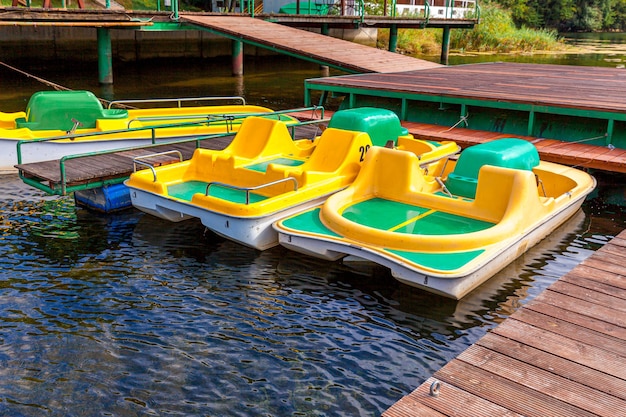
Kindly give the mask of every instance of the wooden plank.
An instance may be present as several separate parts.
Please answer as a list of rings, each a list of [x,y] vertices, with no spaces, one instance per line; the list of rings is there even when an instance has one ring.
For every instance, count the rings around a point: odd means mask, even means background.
[[[155,146],[149,145],[144,148],[137,148],[102,154],[92,155],[73,159],[65,160],[65,184],[70,187],[85,185],[91,183],[101,183],[102,181],[127,177],[134,171],[133,159],[138,156],[143,156],[166,151],[177,150],[181,152],[184,160],[191,157],[196,148],[196,141],[180,142]],[[25,177],[38,181],[52,189],[59,190],[62,183],[61,179],[60,160],[38,162],[16,165]],[[205,149],[224,150],[232,141],[234,134],[201,141],[199,146]],[[179,161],[177,155],[173,154],[154,158],[150,162],[155,166],[162,165]]]
[[[593,282],[611,289],[612,288],[618,288],[620,295],[626,288],[626,277],[612,272],[593,267],[595,262],[592,258],[587,264],[581,264],[579,265],[567,275],[568,279],[582,279]]]
[[[591,278],[579,270],[575,270],[560,279],[560,281],[569,283],[583,287],[598,293],[619,297],[626,302],[625,298],[626,294],[622,288],[599,281],[600,276]],[[626,287],[626,279],[620,278],[614,274],[610,274],[609,277],[619,279]],[[603,271],[598,271],[600,275]]]
[[[505,321],[493,330],[494,333],[504,337],[522,341],[532,347],[552,353],[574,362],[608,374],[619,378],[626,379],[626,369],[623,365],[625,357],[607,351],[603,349],[543,330],[514,319],[511,317]]]
[[[615,256],[610,258],[606,256],[601,259],[594,257],[588,258],[581,262],[581,266],[582,265],[597,269],[600,271],[603,271],[619,275],[623,281],[624,277],[623,274],[625,270],[623,265],[621,265],[622,261],[619,257]]]
[[[536,391],[533,397],[540,398],[539,393],[549,397],[598,416],[614,417],[618,415],[626,416],[626,410],[622,409],[623,401],[609,394],[598,391],[586,385],[555,374],[547,370],[528,364],[513,357],[515,352],[506,355],[490,350],[478,345],[473,345],[461,354],[457,359],[482,370],[490,372],[526,388]],[[560,413],[566,412],[562,405],[558,405]],[[569,415],[579,415],[577,411]],[[549,412],[543,415],[551,415]]]
[[[594,256],[594,260],[598,262],[608,263],[621,268],[626,268],[626,259],[623,255],[619,250],[615,251],[610,249],[606,249],[600,248],[596,253],[597,256]]]
[[[609,375],[605,373],[568,360],[550,352],[535,348],[521,341],[503,337],[494,333],[488,333],[475,344],[484,347],[493,351],[508,355],[535,367],[546,370],[554,374],[585,385],[600,392],[604,392],[622,400],[626,401],[626,380]]]
[[[619,236],[621,236],[621,235],[614,238],[606,245],[604,246],[610,246],[622,248],[626,248],[626,239]]]
[[[605,151],[609,148],[590,145],[578,144],[549,139],[544,139],[533,137],[516,135],[516,137],[529,141],[535,145],[542,160],[569,165],[575,165],[582,168],[593,168],[608,171],[626,173],[626,150],[613,149],[609,152]],[[440,125],[401,121],[402,125],[413,135],[418,139],[438,141],[454,141],[463,148],[501,138],[511,137],[510,134],[462,128],[451,129]],[[578,157],[564,156],[561,152],[561,146],[569,146],[575,148],[582,147],[577,153]],[[303,120],[316,120],[316,117],[312,117],[308,114],[297,114]],[[325,114],[330,117],[333,112],[327,110]]]
[[[564,311],[564,313],[573,312],[601,320],[619,327],[626,327],[626,315],[609,307],[591,302],[583,299],[554,291],[550,288],[538,296],[536,300],[545,303],[553,305]]]
[[[619,355],[626,353],[626,338],[620,338],[626,336],[626,329],[597,319],[572,312],[564,315],[562,310],[552,305],[538,302],[532,302],[515,313],[515,319],[538,328],[582,342],[591,344]]]
[[[73,185],[130,175],[133,171],[133,158],[172,150],[177,150],[181,152],[184,159],[190,159],[196,146],[194,141],[185,143],[171,144],[145,148],[140,148],[67,160],[65,164],[67,185]],[[41,179],[55,185],[61,184],[60,160],[53,160],[34,163],[30,163],[17,165],[27,176]],[[200,142],[209,149],[224,149],[232,140],[232,136],[217,138]],[[157,166],[178,161],[178,156],[173,155],[152,160]]]
[[[441,386],[439,396],[435,397],[430,395],[430,386],[439,380],[431,377],[422,385],[383,413],[383,417],[435,416],[476,417],[490,417],[494,416],[521,417],[521,415],[484,399],[479,396],[470,393],[451,384],[445,384]]]
[[[533,137],[516,135],[516,137],[529,141],[535,145],[542,160],[569,165],[626,173],[626,151],[617,153],[605,153],[606,148],[589,145],[577,144],[549,139],[540,139]],[[416,138],[436,141],[449,140],[454,141],[462,147],[466,147],[489,141],[512,136],[510,134],[461,128],[448,129],[439,125],[431,125],[412,122],[401,122]],[[564,146],[568,146],[576,151],[564,152]]]
[[[598,253],[602,255],[604,254],[617,256],[617,258],[624,259],[623,255],[624,253],[624,246],[617,245],[616,243],[613,243],[613,240],[606,244],[596,251]],[[622,263],[626,265],[626,260],[623,260]]]
[[[602,318],[592,317],[573,311],[564,312],[560,307],[553,304],[541,302],[535,300],[525,306],[524,310],[533,311],[550,317],[556,320],[561,320],[578,325],[590,330],[618,339],[619,343],[618,346],[623,346],[622,342],[626,340],[626,328],[608,322]],[[616,342],[613,338],[611,343]],[[551,321],[547,317],[545,320]],[[615,353],[621,353],[619,350]],[[553,325],[558,326],[558,324]]]
[[[582,417],[590,417],[594,414],[549,395],[510,380],[506,378],[460,360],[453,360],[433,376],[445,384],[451,385],[519,414],[530,417],[543,417],[547,416],[558,417],[569,417],[573,416]]]
[[[598,304],[608,309],[613,311],[614,315],[622,315],[626,317],[626,304],[624,296],[626,296],[626,292],[622,292],[617,289],[615,294],[609,294],[597,292],[565,281],[560,280],[553,283],[550,287],[550,291],[557,292],[586,302]]]

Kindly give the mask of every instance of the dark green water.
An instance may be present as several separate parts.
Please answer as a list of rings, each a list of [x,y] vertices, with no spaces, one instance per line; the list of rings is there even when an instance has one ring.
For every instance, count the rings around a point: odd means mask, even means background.
[[[172,224],[132,210],[107,217],[74,207],[72,198],[48,198],[11,175],[0,177],[0,416],[377,416],[488,331],[624,229],[625,215],[612,199],[624,191],[621,183],[605,180],[599,190],[567,224],[463,300],[454,302],[397,283],[385,270],[354,271],[337,263],[328,263],[293,254],[280,247],[259,253],[204,232],[202,225],[194,221]],[[277,109],[302,106],[304,79],[321,76],[317,66],[279,57],[261,62],[246,62],[245,77],[233,78],[227,63],[167,60],[116,65],[112,90],[98,87],[95,66],[76,67],[66,63],[21,69],[73,89],[89,89],[106,98],[132,98],[243,94],[250,104],[263,104]],[[5,111],[22,110],[31,94],[46,87],[36,81],[0,67],[0,108]]]

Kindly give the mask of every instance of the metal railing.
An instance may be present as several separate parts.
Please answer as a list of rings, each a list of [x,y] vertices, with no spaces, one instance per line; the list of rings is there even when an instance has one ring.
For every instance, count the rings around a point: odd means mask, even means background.
[[[196,120],[191,122],[162,124],[156,125],[106,131],[82,133],[74,133],[51,137],[32,139],[24,139],[17,142],[17,164],[23,164],[22,148],[30,144],[45,142],[64,140],[89,139],[101,139],[106,136],[110,136],[114,139],[118,139],[126,134],[144,131],[148,131],[153,145],[157,143],[157,132],[163,129],[181,128],[195,126],[209,126],[212,122],[224,123],[228,121],[226,134],[232,134],[231,128],[234,121],[244,119],[251,116],[272,117],[278,116],[279,120],[289,121],[294,119],[287,116],[283,119],[283,115],[296,112],[311,111],[313,112],[320,111],[323,119],[324,109],[320,106],[310,106],[301,108],[267,112],[215,115],[200,115],[192,117],[198,118],[203,117],[203,120]],[[164,119],[174,120],[176,116],[164,117]],[[294,121],[293,124],[301,124]]]
[[[296,178],[292,177],[287,177],[281,179],[263,184],[257,186],[247,187],[242,187],[224,183],[218,182],[209,182],[206,187],[205,196],[209,196],[209,191],[212,186],[217,186],[231,189],[239,191],[245,191],[245,203],[246,205],[250,204],[250,192],[287,182],[293,182],[294,191],[298,191],[298,183]]]
[[[398,3],[398,0],[382,0],[382,8],[380,3],[362,0],[295,0],[296,10],[293,14],[304,15],[318,15],[349,16],[358,18],[362,21],[367,16],[381,16],[428,19],[433,18],[456,19],[466,19],[470,13],[472,19],[479,20],[480,11],[479,0],[409,0],[409,3]],[[179,20],[179,0],[155,0],[155,11],[172,11],[172,20]],[[254,0],[239,0],[238,5],[232,12],[243,13],[254,17],[260,7],[256,5]],[[105,0],[105,9],[111,9],[111,0]],[[67,7],[67,0],[62,0],[62,9]],[[31,7],[32,0],[26,0],[26,7]],[[227,13],[231,12],[229,9],[221,11]],[[398,6],[403,12],[398,13]],[[262,0],[256,3],[263,4]]]
[[[204,102],[227,101],[236,102],[236,105],[246,105],[245,97],[237,96],[208,96],[206,97],[196,97],[174,98],[150,99],[130,99],[109,101],[108,108],[109,110],[115,106],[122,107],[126,107],[129,105],[139,104],[168,103],[174,103],[178,108],[182,108],[184,103],[195,102],[193,103]]]
[[[58,186],[53,184],[47,185],[36,179],[24,176],[23,171],[19,169],[19,175],[23,182],[47,193],[53,195],[65,195],[69,192],[101,187],[122,182],[126,177],[112,178],[100,181],[95,181],[83,184],[68,186],[68,179],[66,167],[66,163],[71,160],[89,157],[130,151],[138,149],[149,149],[154,147],[194,142],[197,149],[202,141],[233,135],[233,131],[184,138],[156,141],[156,130],[202,124],[207,122],[194,122],[162,125],[147,127],[126,129],[104,132],[97,132],[67,135],[45,138],[21,140],[17,142],[17,165],[23,164],[23,147],[30,144],[67,139],[86,138],[92,137],[96,139],[106,135],[118,136],[124,133],[139,131],[150,131],[151,140],[150,144],[130,147],[123,147],[63,156],[59,160],[60,181]],[[301,122],[294,122],[287,125],[295,139],[295,129],[299,126],[306,126],[311,124],[327,122],[324,118],[324,108],[319,105],[299,108],[254,114],[240,114],[233,117],[242,119],[254,115],[265,117],[271,117],[278,116],[279,120],[283,115],[294,113],[311,112],[316,114],[320,111],[320,119]]]
[[[478,19],[479,11],[478,0],[412,0],[408,3],[399,3],[398,0],[391,0],[391,5],[390,10],[392,17],[418,17],[428,19],[432,18],[453,19],[460,19],[473,18]]]
[[[479,0],[410,0],[400,3],[396,0],[383,0],[376,2],[361,0],[296,0],[281,6],[292,6],[287,14],[308,15],[318,16],[323,15],[348,17],[355,17],[362,21],[367,16],[381,16],[428,19],[432,18],[455,19],[465,19],[469,18],[478,19],[480,11]],[[240,0],[239,5],[233,12],[243,13],[254,17],[258,8],[253,0]],[[173,19],[178,20],[179,0],[163,0],[163,10],[171,10]],[[156,0],[157,10],[161,10],[161,0]],[[262,4],[262,0],[255,2]],[[224,10],[225,14],[231,10]],[[279,11],[272,11],[273,14]]]
[[[161,157],[167,155],[173,154],[178,156],[179,162],[183,162],[183,157],[181,152],[177,150],[172,150],[170,151],[160,152],[152,154],[140,156],[133,158],[133,172],[137,172],[137,165],[142,166],[151,170],[153,175],[153,182],[157,182],[157,176],[156,171],[154,165],[142,160],[147,159],[152,159],[157,157]]]

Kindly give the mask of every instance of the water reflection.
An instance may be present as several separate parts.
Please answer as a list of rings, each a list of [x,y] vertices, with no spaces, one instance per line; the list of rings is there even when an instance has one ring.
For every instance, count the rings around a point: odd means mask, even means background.
[[[4,262],[0,275],[0,410],[15,415],[161,415],[165,414],[251,416],[318,415],[347,416],[380,414],[509,314],[595,250],[609,238],[594,231],[597,215],[578,214],[573,220],[459,303],[400,284],[385,269],[355,270],[338,263],[323,262],[278,248],[263,252],[248,249],[206,232],[199,222],[170,223],[133,211],[105,216],[75,208],[71,198],[47,198],[23,185],[17,178],[0,178],[0,190],[4,227],[0,247]]]
[[[104,216],[75,208],[71,198],[47,197],[23,184],[14,176],[0,176],[0,394],[0,414],[15,416],[89,416],[98,415],[335,416],[378,415],[489,330],[626,227],[623,209],[614,203],[624,190],[619,180],[605,182],[579,215],[460,302],[437,296],[400,284],[384,269],[361,270],[308,258],[277,248],[262,253],[245,248],[206,232],[199,222],[170,223],[133,211]],[[246,94],[247,102],[278,108],[301,106],[303,79],[319,76],[316,65],[298,65],[284,81],[285,88],[276,85],[275,64],[246,65],[246,75],[238,80],[207,63],[196,66],[180,61],[164,71],[132,64],[117,67],[115,90],[107,92],[119,97],[147,97]],[[29,96],[43,86],[0,69],[0,79],[13,87],[0,90],[1,101],[22,110]],[[46,76],[65,86],[98,91],[94,75],[51,68]]]

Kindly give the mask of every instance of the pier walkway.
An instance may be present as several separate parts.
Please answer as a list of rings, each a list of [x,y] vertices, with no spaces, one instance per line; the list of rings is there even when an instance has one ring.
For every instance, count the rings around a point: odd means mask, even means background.
[[[173,19],[171,14],[163,11],[132,11],[114,9],[98,10],[0,8],[0,26],[34,26],[83,27],[160,31],[203,30],[229,39],[352,73],[379,73],[428,69],[443,66],[436,63],[419,59],[298,28],[320,28],[324,25],[330,28],[352,28],[365,27],[388,28],[392,26],[396,28],[450,27],[463,29],[473,27],[477,20],[469,19],[417,19],[368,16],[361,18],[357,16],[299,16],[282,14],[253,16],[239,14],[205,13],[180,13],[178,19]]]
[[[584,143],[572,143],[560,140],[520,135],[515,135],[499,132],[470,129],[462,127],[450,128],[441,125],[401,121],[402,126],[406,128],[414,137],[424,140],[441,141],[453,141],[463,148],[497,139],[514,137],[526,140],[534,144],[537,149],[542,160],[576,167],[584,169],[596,169],[602,171],[620,173],[626,173],[626,149],[612,147],[592,145]],[[309,120],[310,113],[293,113],[301,120]],[[330,118],[334,112],[326,110],[324,116]]]
[[[626,230],[572,270],[441,369],[414,391],[383,412],[383,417],[446,416],[574,416],[626,416],[626,289],[626,259],[623,255],[626,250]]]
[[[439,125],[443,128],[458,127],[503,133],[509,135],[545,138],[626,149],[626,79],[621,69],[612,68],[499,62],[431,68],[425,71],[405,71],[393,73],[363,74],[305,80],[305,103],[313,102],[312,96],[315,91],[321,96],[318,104],[327,106],[325,100],[332,94],[332,98],[343,97],[342,108],[369,106],[389,108],[397,112],[401,120]]]
[[[497,139],[514,137],[526,140],[534,144],[542,160],[587,169],[595,169],[609,172],[626,173],[626,149],[604,146],[591,145],[583,143],[572,143],[560,140],[508,134],[504,133],[463,128],[448,129],[439,125],[409,122],[401,122],[404,127],[417,138],[425,140],[442,141],[448,140],[456,142],[462,148]]]
[[[323,64],[352,73],[381,73],[403,71],[420,70],[441,67],[442,65],[435,63],[320,34],[262,20],[243,16],[213,16],[181,14],[181,21],[204,28],[219,35],[283,53],[298,58]]]

